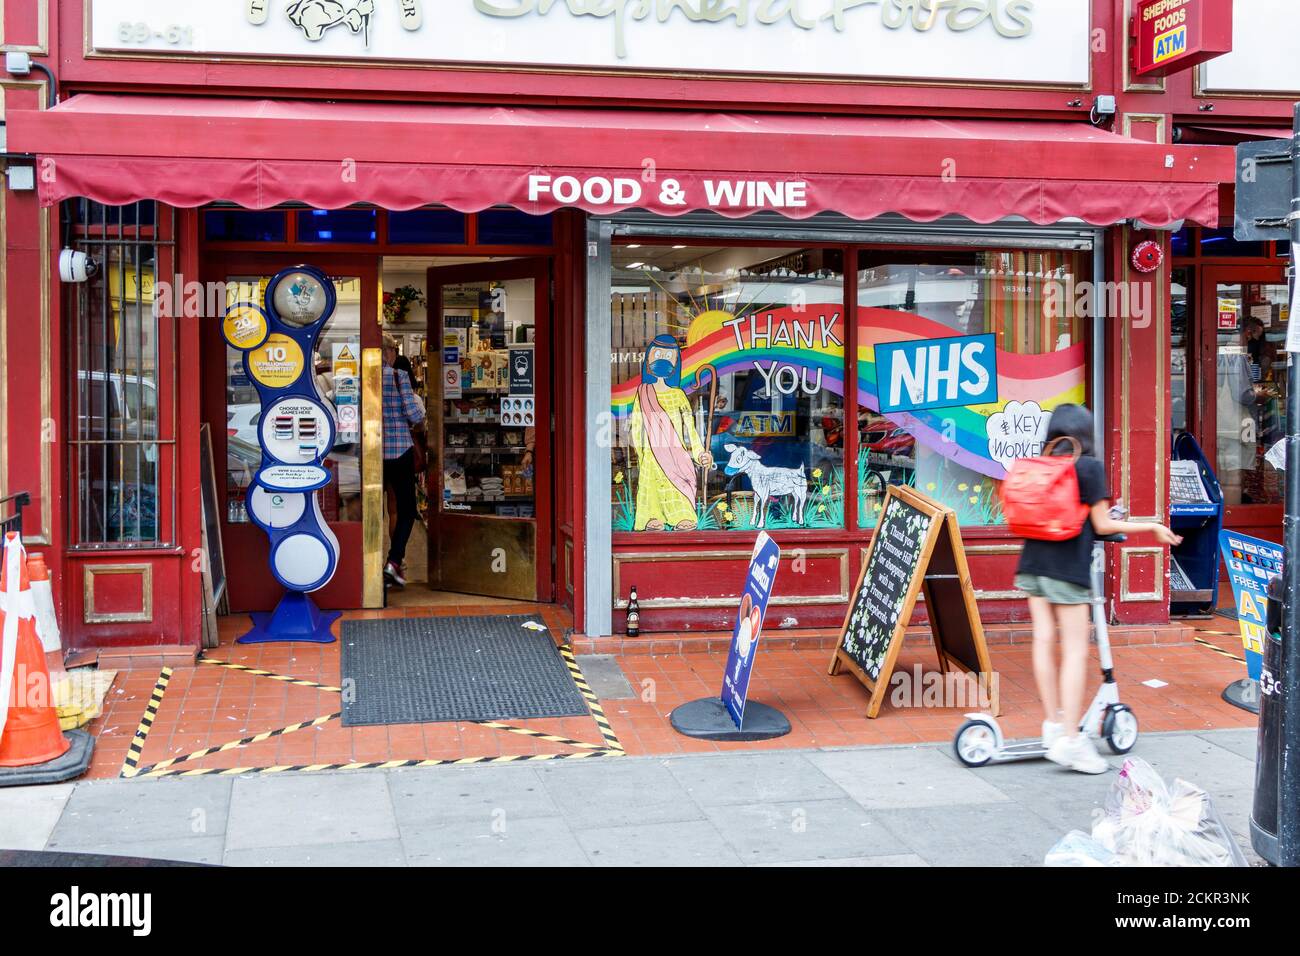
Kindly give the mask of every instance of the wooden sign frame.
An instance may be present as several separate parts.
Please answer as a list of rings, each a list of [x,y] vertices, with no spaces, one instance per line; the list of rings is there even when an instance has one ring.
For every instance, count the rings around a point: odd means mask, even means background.
[[[919,595],[924,593],[941,674],[959,671],[977,675],[981,696],[989,701],[992,716],[1000,715],[998,685],[994,677],[956,512],[910,487],[890,485],[880,515],[887,514],[890,501],[894,498],[931,518],[929,528],[890,637],[888,647],[877,677],[873,680],[844,647],[873,555],[882,538],[874,534],[849,602],[828,671],[832,677],[844,669],[854,675],[871,693],[867,716],[873,719],[878,716]],[[945,638],[957,636],[944,633],[953,621],[954,610],[969,628],[966,656],[956,653]],[[955,586],[961,591],[961,601],[945,601],[942,592]],[[932,571],[937,556],[939,566]]]

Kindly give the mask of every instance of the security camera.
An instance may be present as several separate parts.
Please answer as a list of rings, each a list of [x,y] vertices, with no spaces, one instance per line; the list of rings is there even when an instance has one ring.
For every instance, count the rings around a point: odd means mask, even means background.
[[[59,263],[60,280],[65,283],[83,283],[96,276],[100,270],[100,263],[86,253],[71,249],[65,249],[60,252]]]

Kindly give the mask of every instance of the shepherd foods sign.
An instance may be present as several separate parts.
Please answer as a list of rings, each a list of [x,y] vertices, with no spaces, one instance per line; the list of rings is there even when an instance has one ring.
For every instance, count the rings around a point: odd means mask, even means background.
[[[727,73],[1049,84],[1080,86],[1089,83],[1091,0],[233,0],[91,0],[92,47],[97,54],[299,57],[456,65],[503,65],[612,71],[684,71],[703,75]]]

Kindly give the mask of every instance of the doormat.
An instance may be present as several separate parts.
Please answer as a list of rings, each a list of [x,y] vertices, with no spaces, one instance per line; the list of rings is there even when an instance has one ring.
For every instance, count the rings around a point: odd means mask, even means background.
[[[476,721],[589,715],[588,709],[548,631],[522,627],[531,616],[440,617],[344,621],[341,630],[342,726],[364,726],[451,721]]]
[[[1238,621],[1238,612],[1233,608],[1221,608],[1214,611],[1214,615],[1233,621]]]

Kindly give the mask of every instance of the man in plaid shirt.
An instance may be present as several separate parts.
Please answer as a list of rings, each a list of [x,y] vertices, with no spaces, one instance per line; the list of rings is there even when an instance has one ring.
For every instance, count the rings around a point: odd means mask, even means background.
[[[417,516],[416,483],[419,473],[423,472],[425,409],[415,394],[406,372],[393,367],[398,351],[395,339],[385,334],[383,346],[382,395],[383,430],[383,479],[386,494],[391,491],[396,503],[396,522],[391,535],[390,548],[384,570],[386,583],[400,587],[407,584],[401,570],[407,545]]]

